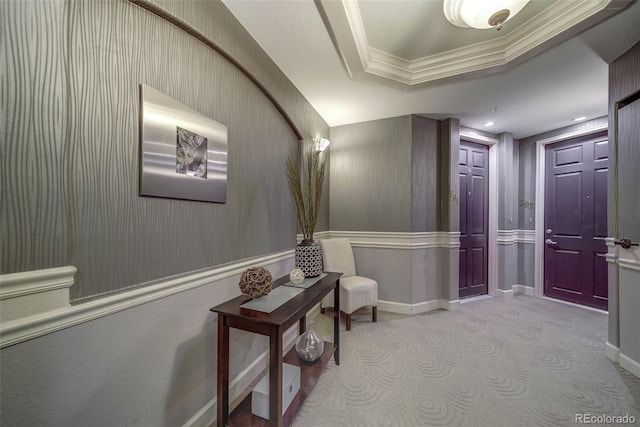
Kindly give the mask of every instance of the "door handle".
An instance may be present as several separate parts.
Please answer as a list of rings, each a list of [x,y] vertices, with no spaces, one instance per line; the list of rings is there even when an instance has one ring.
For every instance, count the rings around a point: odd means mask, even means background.
[[[640,244],[635,242],[633,242],[629,239],[624,238],[619,240],[614,240],[614,244],[620,246],[625,249],[629,249],[633,246],[640,246]]]
[[[556,245],[559,244],[555,241],[550,240],[552,239],[546,239],[545,242],[546,244],[551,245]]]

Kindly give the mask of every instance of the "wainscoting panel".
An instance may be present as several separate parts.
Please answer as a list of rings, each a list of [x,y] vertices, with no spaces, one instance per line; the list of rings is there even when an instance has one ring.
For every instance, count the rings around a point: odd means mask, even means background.
[[[63,328],[15,341],[1,349],[2,369],[0,426],[42,425],[183,425],[198,418],[196,425],[210,425],[215,415],[216,378],[217,318],[209,309],[240,294],[238,283],[241,270],[252,264],[264,265],[276,278],[287,274],[294,265],[291,251],[258,259],[244,260],[223,270],[212,270],[209,275],[194,273],[191,281],[183,278],[181,284],[170,278],[163,283],[157,283],[155,295],[149,286],[147,295],[132,295],[116,300],[111,297],[99,299],[103,305],[97,306],[87,303],[62,309],[70,321]],[[268,338],[232,329],[230,361],[231,399],[238,397],[267,366]],[[292,345],[297,334],[297,323],[284,336],[285,343]],[[47,319],[54,327],[62,314],[53,312]],[[4,345],[5,324],[1,327]]]

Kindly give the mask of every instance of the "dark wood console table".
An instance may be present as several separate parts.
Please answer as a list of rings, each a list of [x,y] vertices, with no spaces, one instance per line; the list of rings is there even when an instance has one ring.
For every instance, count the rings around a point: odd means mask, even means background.
[[[315,385],[317,380],[333,354],[335,363],[339,366],[339,336],[340,322],[339,279],[343,273],[328,272],[326,276],[270,313],[244,308],[240,306],[252,298],[241,296],[212,308],[211,311],[218,313],[218,325],[217,426],[236,425],[256,425],[287,426],[291,424],[302,404]],[[251,413],[251,394],[229,415],[229,327],[269,336],[269,422]],[[306,313],[334,289],[334,343],[325,342],[323,356],[312,365],[301,361],[293,347],[283,358],[283,343],[282,334],[296,322],[299,322],[299,330],[302,334],[306,329]],[[282,361],[301,367],[300,390],[283,416],[282,411]],[[273,288],[288,282],[290,277],[286,276],[274,281]]]

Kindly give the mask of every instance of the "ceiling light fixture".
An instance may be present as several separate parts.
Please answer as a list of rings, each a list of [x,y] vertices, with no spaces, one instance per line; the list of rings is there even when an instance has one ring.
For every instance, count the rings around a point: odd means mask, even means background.
[[[586,120],[586,117],[584,116],[580,116],[582,117],[577,117],[573,119],[574,122],[578,122]]]
[[[495,123],[492,121],[486,121],[488,122],[484,123],[485,128],[486,127],[493,126]]]
[[[522,10],[529,0],[489,0],[485,1],[473,0],[444,0],[443,9],[446,18],[454,25],[461,27],[481,29],[492,28],[500,30],[503,24]]]

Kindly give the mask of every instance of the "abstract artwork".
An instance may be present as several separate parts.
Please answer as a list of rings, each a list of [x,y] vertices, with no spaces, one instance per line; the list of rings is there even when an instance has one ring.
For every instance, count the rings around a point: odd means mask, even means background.
[[[141,156],[140,161],[140,195],[147,196],[226,203],[227,195],[227,127],[146,85],[140,85],[141,114],[140,133]]]
[[[183,128],[177,127],[176,160],[176,172],[187,175],[203,178],[207,179],[207,138],[189,131]]]

